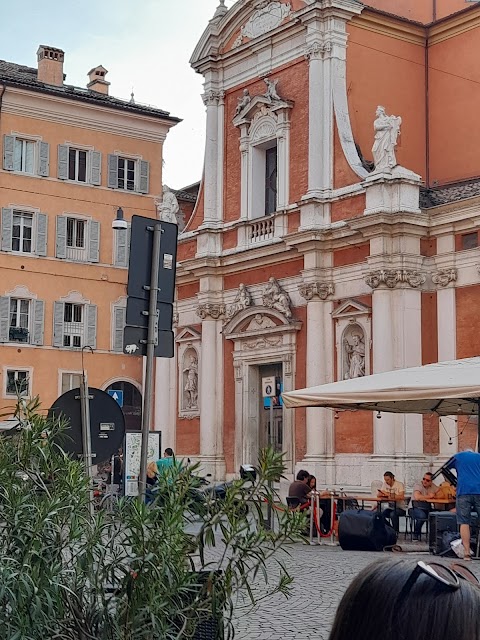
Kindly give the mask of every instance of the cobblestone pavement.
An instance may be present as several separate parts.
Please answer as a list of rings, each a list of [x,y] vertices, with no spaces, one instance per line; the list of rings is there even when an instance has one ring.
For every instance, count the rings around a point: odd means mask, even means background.
[[[353,578],[359,571],[378,558],[394,555],[385,553],[343,551],[340,547],[323,545],[317,546],[296,543],[285,546],[290,555],[283,555],[283,560],[294,580],[290,597],[286,599],[282,594],[277,594],[259,603],[254,610],[242,611],[240,605],[236,609],[235,620],[236,640],[292,640],[297,638],[304,640],[327,640],[338,604],[343,594]],[[414,559],[437,560],[439,559],[419,550],[403,555]],[[471,567],[480,577],[480,562],[473,562]],[[275,574],[272,563],[270,571]],[[408,545],[413,550],[414,546]]]

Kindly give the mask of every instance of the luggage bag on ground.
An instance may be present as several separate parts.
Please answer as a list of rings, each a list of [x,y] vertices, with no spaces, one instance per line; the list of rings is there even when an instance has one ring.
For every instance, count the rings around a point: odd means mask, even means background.
[[[377,511],[367,511],[363,510],[353,511],[347,510],[340,515],[338,528],[339,542],[342,549],[347,550],[380,551],[386,546],[394,545],[397,540],[397,535],[394,529],[385,520],[384,516]]]

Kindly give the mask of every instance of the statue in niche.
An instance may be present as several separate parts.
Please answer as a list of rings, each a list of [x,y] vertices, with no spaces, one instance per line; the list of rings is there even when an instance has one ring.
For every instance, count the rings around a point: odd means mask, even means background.
[[[183,371],[185,375],[185,381],[184,392],[185,408],[188,410],[198,409],[198,361],[195,355],[190,355],[190,361]]]
[[[293,316],[290,308],[291,302],[288,293],[283,289],[282,289],[274,277],[270,277],[267,286],[264,291],[262,299],[263,301],[263,305],[268,308],[272,308],[284,314],[288,320]]]
[[[246,286],[241,282],[237,294],[233,302],[227,309],[226,316],[231,319],[234,315],[252,305],[252,300],[251,295]]]
[[[279,95],[276,88],[279,81],[278,79],[272,81],[268,78],[264,78],[264,81],[267,87],[267,91],[264,95],[271,101],[280,101],[283,99]]]
[[[345,374],[345,379],[351,379],[365,376],[365,345],[363,339],[363,335],[359,333],[353,333],[351,336],[351,342],[345,337],[343,342],[344,344],[344,349],[346,358],[347,370]]]
[[[251,101],[251,97],[248,89],[244,89],[243,94],[238,100],[237,106],[235,112],[235,116],[237,116]]]
[[[376,118],[374,122],[375,140],[372,150],[373,154],[375,169],[376,172],[385,171],[389,171],[397,165],[395,150],[402,120],[400,116],[387,116],[384,106],[378,106],[376,112]]]
[[[175,195],[167,185],[163,185],[163,196],[161,200],[159,198],[155,199],[155,203],[157,210],[157,214],[160,220],[171,223],[178,224],[177,215],[179,211],[179,207],[177,199]]]

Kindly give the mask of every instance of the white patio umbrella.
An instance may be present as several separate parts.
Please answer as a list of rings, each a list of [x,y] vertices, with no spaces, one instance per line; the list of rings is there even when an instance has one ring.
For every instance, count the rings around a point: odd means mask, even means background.
[[[325,407],[335,409],[352,409],[399,413],[437,414],[441,416],[454,415],[478,415],[480,410],[480,356],[466,359],[438,363],[417,367],[390,371],[289,392],[283,392],[282,396],[284,404],[287,408],[308,407]]]

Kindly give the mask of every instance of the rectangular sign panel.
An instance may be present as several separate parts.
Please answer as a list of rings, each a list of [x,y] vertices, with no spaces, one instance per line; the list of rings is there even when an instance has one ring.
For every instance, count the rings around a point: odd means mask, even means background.
[[[127,433],[125,435],[124,468],[125,472],[125,496],[138,496],[138,483],[140,471],[140,461],[141,453],[142,433]],[[156,461],[160,458],[161,444],[161,432],[150,432],[148,443],[148,463]]]

